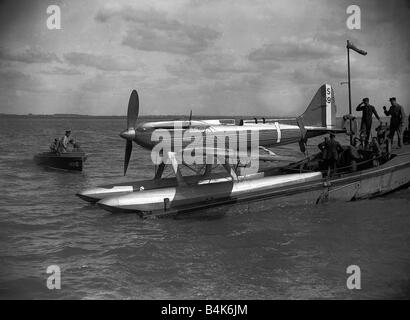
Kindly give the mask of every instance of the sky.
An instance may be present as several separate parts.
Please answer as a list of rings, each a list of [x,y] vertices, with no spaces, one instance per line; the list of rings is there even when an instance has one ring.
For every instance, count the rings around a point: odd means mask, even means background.
[[[125,115],[130,93],[135,88],[140,96],[140,113],[144,115],[188,115],[191,109],[194,115],[219,116],[239,115],[278,116],[297,116],[303,112],[320,86],[327,82],[334,87],[339,116],[348,113],[348,87],[342,84],[347,78],[346,39],[350,40],[358,47],[367,51],[367,57],[351,52],[352,98],[354,108],[365,96],[382,114],[382,105],[389,105],[388,98],[395,96],[406,112],[410,114],[410,52],[409,48],[410,0],[385,0],[338,1],[318,0],[138,0],[134,1],[114,0],[58,0],[42,1],[2,0],[0,4],[0,113],[27,114],[73,113],[95,115]],[[47,29],[47,8],[51,3],[61,8],[61,30]],[[361,8],[361,30],[347,29],[347,7],[354,4]]]

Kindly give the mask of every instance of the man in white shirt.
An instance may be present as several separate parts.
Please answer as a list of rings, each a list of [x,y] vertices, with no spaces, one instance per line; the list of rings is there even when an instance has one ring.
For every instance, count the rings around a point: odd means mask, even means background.
[[[71,130],[66,130],[65,134],[61,140],[59,151],[60,152],[64,153],[67,152],[67,148],[70,141]]]

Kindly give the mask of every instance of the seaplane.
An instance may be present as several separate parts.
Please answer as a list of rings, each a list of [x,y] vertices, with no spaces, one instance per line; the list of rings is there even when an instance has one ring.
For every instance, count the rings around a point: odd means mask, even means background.
[[[304,113],[297,117],[285,120],[264,118],[193,120],[191,114],[188,120],[147,122],[137,125],[139,110],[139,97],[136,90],[132,91],[128,105],[126,130],[120,133],[120,137],[126,140],[124,166],[124,176],[127,171],[134,143],[145,149],[150,150],[154,168],[154,175],[153,179],[107,185],[89,188],[78,193],[78,197],[90,203],[95,203],[101,208],[110,212],[129,212],[136,213],[143,217],[154,217],[173,216],[241,203],[273,201],[279,204],[290,203],[316,203],[334,198],[348,201],[386,193],[410,183],[410,155],[406,157],[406,165],[393,170],[385,164],[391,163],[391,158],[379,161],[379,171],[375,171],[367,158],[355,165],[355,170],[347,170],[329,179],[318,166],[312,165],[318,163],[317,155],[311,156],[306,155],[306,144],[308,139],[330,133],[349,133],[345,127],[338,128],[336,124],[337,111],[333,88],[328,84],[324,84],[317,91]],[[294,162],[294,158],[278,155],[269,149],[293,143],[299,144],[300,150],[305,156],[303,160]],[[258,165],[260,161],[271,162],[286,162],[287,165],[260,170]],[[395,175],[386,183],[372,185],[367,182],[387,175]],[[163,177],[164,170],[169,165],[175,177],[169,178]],[[194,171],[194,175],[184,176],[181,171],[184,166]],[[214,172],[216,164],[223,168],[223,172]]]

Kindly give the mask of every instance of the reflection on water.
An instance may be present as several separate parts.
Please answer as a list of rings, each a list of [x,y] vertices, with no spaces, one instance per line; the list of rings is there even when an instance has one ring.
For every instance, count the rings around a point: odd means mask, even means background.
[[[250,209],[245,206],[233,206],[205,217],[179,220],[142,220],[133,214],[112,215],[73,196],[78,190],[95,185],[153,177],[149,153],[135,146],[127,177],[122,177],[124,142],[117,134],[125,127],[125,119],[98,119],[90,118],[74,119],[0,118],[0,184],[2,190],[0,220],[0,298],[52,299],[75,298],[82,299],[105,298],[165,299],[184,298],[270,299],[329,298],[353,299],[358,298],[409,298],[410,252],[410,190],[403,190],[379,199],[349,203],[326,204],[318,206]],[[61,135],[68,126],[89,155],[83,173],[72,173],[36,167],[32,160],[33,155],[47,146],[52,139]],[[351,291],[346,288],[346,267],[353,264],[359,265],[362,272],[362,291]],[[60,265],[62,272],[62,289],[51,291],[46,288],[46,267],[52,264]],[[298,146],[282,148],[281,154],[292,155]],[[314,150],[318,141],[312,139],[310,149]]]

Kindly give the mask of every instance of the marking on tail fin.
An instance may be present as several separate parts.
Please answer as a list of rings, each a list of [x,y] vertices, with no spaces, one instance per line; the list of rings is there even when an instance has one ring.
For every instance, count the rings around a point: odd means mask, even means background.
[[[326,84],[326,126],[328,127],[332,127],[333,123],[332,122],[332,89],[330,85]]]
[[[280,124],[277,122],[274,123],[274,124],[277,130],[277,143],[280,143],[281,139],[281,133]]]

